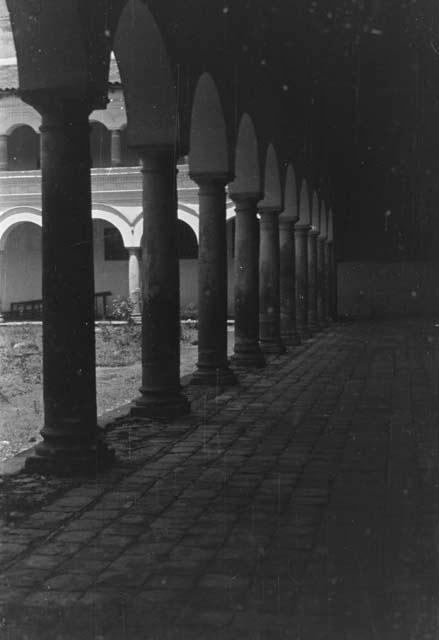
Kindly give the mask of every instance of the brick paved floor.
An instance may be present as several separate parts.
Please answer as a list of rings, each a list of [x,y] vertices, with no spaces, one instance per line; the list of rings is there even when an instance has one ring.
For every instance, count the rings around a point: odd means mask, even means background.
[[[0,552],[0,639],[149,640],[265,640],[289,638],[296,640],[436,640],[439,636],[439,329],[432,320],[335,326],[305,345],[271,361],[266,369],[241,377],[241,386],[216,394],[195,389],[192,415],[172,423],[116,421],[107,434],[118,455],[118,464],[109,472],[92,480],[57,482],[31,512],[8,516],[2,529]],[[47,479],[20,477],[9,486],[10,493],[36,491]]]

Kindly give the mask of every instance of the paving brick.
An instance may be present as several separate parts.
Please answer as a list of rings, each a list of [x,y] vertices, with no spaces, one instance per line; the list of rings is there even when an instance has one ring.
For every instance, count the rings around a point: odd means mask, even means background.
[[[93,619],[95,632],[108,640],[124,637],[144,639],[145,628],[155,638],[295,640],[435,639],[439,634],[437,619],[438,588],[436,535],[439,516],[439,441],[438,436],[439,338],[431,338],[431,322],[420,320],[336,326],[282,357],[270,358],[267,368],[240,376],[240,385],[215,397],[213,390],[191,389],[194,413],[176,422],[121,420],[107,434],[124,462],[95,481],[52,483],[48,489],[41,480],[11,482],[11,491],[42,493],[31,516],[21,513],[2,532],[0,556],[4,569],[0,583],[23,604],[21,612],[10,615],[11,624],[31,630],[30,610],[34,621],[60,609],[72,627],[84,625],[81,640]],[[136,447],[129,462],[127,442]],[[8,597],[0,601],[8,612]]]

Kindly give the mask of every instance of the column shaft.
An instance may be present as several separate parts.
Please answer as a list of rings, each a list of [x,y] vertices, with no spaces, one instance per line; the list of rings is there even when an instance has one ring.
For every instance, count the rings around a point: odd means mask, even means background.
[[[94,312],[93,236],[92,229],[88,108],[80,101],[66,101],[54,94],[42,110],[41,144],[42,186],[42,281],[43,305],[43,391],[45,419],[42,432],[43,442],[36,447],[34,455],[26,459],[26,469],[32,472],[66,474],[77,472],[93,472],[113,458],[104,445],[97,424],[96,403]]]
[[[317,321],[320,327],[323,327],[327,325],[326,301],[325,280],[325,242],[323,238],[318,238],[317,243]]]
[[[260,341],[262,350],[267,353],[274,354],[280,354],[285,352],[285,347],[281,339],[280,330],[280,264],[279,241],[279,210],[260,209],[260,279],[259,283],[260,299]]]
[[[225,186],[229,179],[229,175],[217,174],[197,175],[190,176],[199,184],[199,217],[198,300],[198,355],[197,370],[192,378],[192,384],[219,385],[235,384],[237,379],[229,367],[227,355],[227,257],[226,234],[226,205]]]
[[[308,326],[308,233],[309,227],[296,225],[295,230],[296,266],[296,324],[299,335],[304,339],[311,337],[311,333]]]
[[[120,130],[111,130],[111,166],[121,166],[122,162],[121,153],[121,134]]]
[[[257,215],[257,204],[258,196],[242,196],[234,195],[236,216],[235,223],[235,288],[234,292],[235,308],[235,341],[233,361],[236,365],[243,367],[260,367],[265,365],[265,359],[259,345],[259,233]]]
[[[8,169],[8,135],[0,135],[0,171],[4,171]]]
[[[317,320],[317,233],[311,230],[308,234],[308,326],[311,332],[318,331],[319,327]]]
[[[334,244],[331,242],[328,243],[329,265],[329,301],[330,299],[329,310],[330,316],[333,321],[337,321],[337,270],[335,258]]]
[[[129,284],[129,296],[133,306],[132,310],[132,314],[135,318],[140,316],[140,298],[141,294],[140,279],[140,248],[132,247],[129,250],[128,276]]]
[[[300,344],[300,337],[297,332],[296,328],[295,289],[295,224],[293,220],[285,220],[280,217],[279,222],[280,262],[280,312],[281,334],[283,342],[287,345],[296,345]]]
[[[0,323],[4,321],[4,317],[3,313],[5,312],[4,305],[5,278],[5,251],[0,249]]]
[[[325,307],[326,318],[326,322],[329,323],[331,319],[331,302],[330,279],[330,243],[326,240],[324,244],[324,254],[325,276],[324,282],[326,306]]]
[[[131,414],[137,417],[171,417],[187,413],[190,408],[189,402],[181,392],[180,381],[180,328],[179,305],[179,269],[177,243],[176,171],[173,148],[145,148],[140,151],[143,181],[143,226],[142,265],[143,296],[142,307],[142,379],[141,396],[135,400]]]

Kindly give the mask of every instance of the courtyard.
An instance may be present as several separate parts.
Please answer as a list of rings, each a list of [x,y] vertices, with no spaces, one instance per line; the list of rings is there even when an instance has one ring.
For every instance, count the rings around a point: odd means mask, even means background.
[[[43,425],[42,379],[41,364],[41,325],[37,322],[0,325],[0,463],[23,451],[28,449],[41,439],[39,433]],[[129,403],[138,395],[141,381],[141,329],[139,325],[130,326],[124,323],[96,323],[97,389],[98,416],[102,425],[111,418],[113,413]],[[196,323],[183,321],[181,332],[181,376],[187,376],[195,370],[197,357],[197,334]],[[229,354],[233,349],[233,327],[230,327],[229,335]]]

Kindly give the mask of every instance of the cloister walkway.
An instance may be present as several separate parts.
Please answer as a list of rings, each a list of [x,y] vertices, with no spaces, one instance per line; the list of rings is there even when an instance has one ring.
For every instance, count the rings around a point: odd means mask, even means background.
[[[439,326],[432,319],[335,325],[306,344],[271,360],[265,369],[240,376],[240,387],[217,394],[194,389],[192,415],[171,422],[119,420],[108,429],[108,439],[118,454],[118,465],[90,481],[52,480],[36,477],[3,480],[4,524],[1,535],[0,637],[10,640],[38,639],[247,640],[419,640],[439,638]],[[28,499],[29,513],[20,512],[19,505]]]

